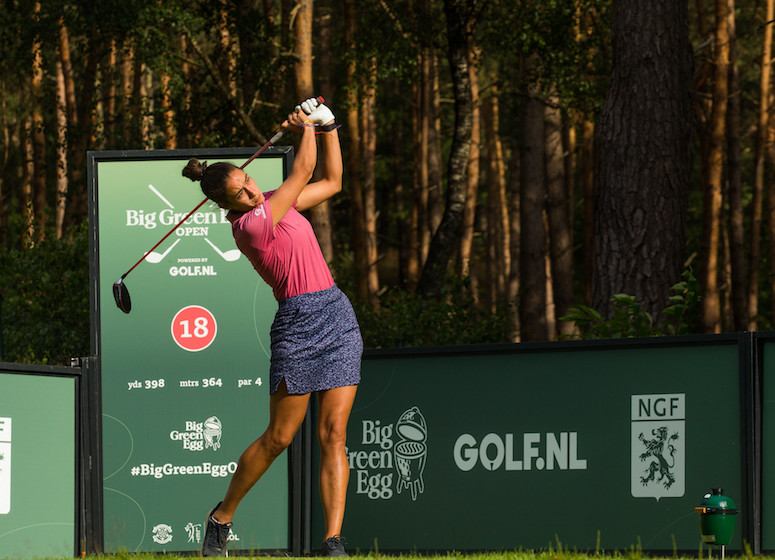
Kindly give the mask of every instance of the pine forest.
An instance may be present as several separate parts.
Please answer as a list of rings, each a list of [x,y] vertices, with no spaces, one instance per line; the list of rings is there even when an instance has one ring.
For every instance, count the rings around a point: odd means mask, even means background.
[[[500,343],[770,330],[775,327],[775,94],[771,79],[774,0],[477,0],[2,0],[0,12],[0,361],[58,363],[89,353],[89,268],[87,152],[261,146],[298,102],[320,94],[337,116],[344,160],[344,192],[307,214],[337,282],[353,300],[367,347]]]

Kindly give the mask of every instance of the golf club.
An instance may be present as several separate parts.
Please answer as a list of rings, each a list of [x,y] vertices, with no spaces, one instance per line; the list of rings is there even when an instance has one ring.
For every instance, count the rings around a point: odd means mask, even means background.
[[[148,251],[126,272],[113,284],[113,293],[116,304],[119,308],[126,313],[131,312],[131,299],[126,284],[124,284],[124,280],[128,274],[144,260],[157,263],[171,250],[172,246],[161,254],[155,253],[154,250],[182,224],[202,206],[209,199],[205,198],[190,212],[179,222],[158,242]],[[239,168],[243,169],[251,162],[269,147],[277,142],[283,135],[284,131],[282,129],[278,131],[260,148],[246,161]],[[238,250],[231,250],[224,253],[210,243],[217,252],[227,261],[231,261],[239,259]],[[150,186],[152,190],[166,202],[169,203],[156,189]],[[317,98],[321,104],[325,102],[323,96],[318,96]]]
[[[171,247],[163,254],[154,253],[154,250],[182,224],[202,206],[209,199],[205,198],[190,212],[181,220],[158,242],[148,251],[126,272],[113,284],[113,293],[116,304],[123,312],[128,313],[131,311],[131,299],[126,285],[124,280],[128,274],[144,260],[150,257],[149,262],[159,262],[167,253]],[[259,149],[245,162],[239,167],[242,169],[282,137],[284,131],[280,130],[273,135],[268,142]],[[231,256],[229,250],[225,254],[220,255],[229,260],[226,256]],[[322,98],[319,99],[323,102]]]

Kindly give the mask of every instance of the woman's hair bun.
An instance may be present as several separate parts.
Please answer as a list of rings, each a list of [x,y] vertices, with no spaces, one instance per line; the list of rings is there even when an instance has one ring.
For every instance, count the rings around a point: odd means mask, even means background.
[[[183,176],[188,178],[192,181],[201,181],[203,177],[205,170],[207,167],[207,162],[201,162],[196,159],[190,159],[187,165],[183,168],[182,173]]]

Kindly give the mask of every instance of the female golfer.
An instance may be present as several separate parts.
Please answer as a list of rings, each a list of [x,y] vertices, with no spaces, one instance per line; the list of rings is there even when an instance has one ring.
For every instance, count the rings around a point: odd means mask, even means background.
[[[319,484],[325,519],[325,536],[321,556],[347,556],[340,537],[350,468],[345,453],[346,428],[360,378],[362,338],[350,301],[335,284],[310,224],[299,212],[316,206],[341,191],[343,166],[340,147],[333,113],[316,99],[308,99],[283,122],[283,129],[301,131],[301,137],[290,175],[275,191],[262,193],[252,178],[240,169],[226,162],[209,165],[194,159],[183,169],[183,175],[200,183],[204,194],[225,209],[238,247],[272,289],[278,302],[278,308],[271,330],[270,389],[270,419],[266,431],[243,452],[224,498],[208,515],[201,556],[225,556],[231,522],[239,503],[272,463],[289,445],[304,419],[311,393],[317,392],[319,405],[318,436],[321,454]],[[321,130],[322,180],[309,183],[317,162],[316,123]]]

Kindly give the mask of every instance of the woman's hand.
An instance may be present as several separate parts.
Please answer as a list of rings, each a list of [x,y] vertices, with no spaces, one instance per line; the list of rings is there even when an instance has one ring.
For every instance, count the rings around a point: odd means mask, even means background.
[[[314,124],[307,114],[299,107],[288,115],[287,119],[282,123],[281,128],[287,130],[289,129],[298,132],[302,132],[305,124],[310,124],[314,129]]]
[[[332,123],[335,121],[335,117],[333,113],[326,105],[321,102],[321,99],[312,97],[306,100],[299,105],[307,115],[310,120],[317,125],[323,125]]]

